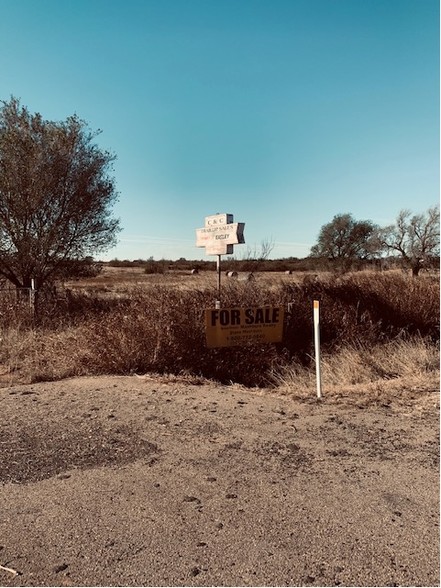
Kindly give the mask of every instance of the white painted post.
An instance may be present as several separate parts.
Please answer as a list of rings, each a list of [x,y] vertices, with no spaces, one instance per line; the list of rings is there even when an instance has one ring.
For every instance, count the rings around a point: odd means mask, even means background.
[[[314,342],[315,352],[316,374],[317,398],[321,399],[322,395],[321,384],[320,356],[320,340],[319,317],[319,301],[314,300],[314,316],[313,314],[314,322]]]

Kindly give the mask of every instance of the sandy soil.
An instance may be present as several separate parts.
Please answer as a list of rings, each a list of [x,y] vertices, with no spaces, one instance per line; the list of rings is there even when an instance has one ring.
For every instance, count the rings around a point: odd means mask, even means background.
[[[439,529],[438,390],[403,390],[389,396],[373,399],[368,394],[317,400],[280,397],[269,391],[137,377],[104,377],[17,386],[0,389],[0,483],[0,564],[18,573],[0,569],[1,586],[311,586],[439,586]]]

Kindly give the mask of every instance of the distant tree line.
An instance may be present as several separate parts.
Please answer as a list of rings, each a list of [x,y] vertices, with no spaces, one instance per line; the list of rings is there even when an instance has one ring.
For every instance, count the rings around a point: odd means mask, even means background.
[[[291,257],[267,260],[259,262],[250,270],[250,260],[246,261],[225,255],[222,259],[222,271],[233,271],[249,273],[251,271],[262,272],[317,272],[324,271],[341,273],[346,271],[402,269],[408,271],[408,267],[402,259],[396,256],[384,256],[380,258],[345,260],[344,264],[340,264],[338,260],[334,260],[324,257],[310,257],[301,258]],[[140,268],[147,274],[162,274],[170,272],[182,272],[189,273],[193,270],[201,271],[216,271],[216,262],[212,260],[193,260],[181,258],[177,260],[166,259],[152,260],[147,259],[125,260],[114,259],[100,264],[100,267],[111,266],[109,267]],[[429,269],[437,268],[439,264],[439,257],[432,257],[425,267]]]
[[[310,255],[305,258],[292,257],[280,259],[269,259],[274,243],[269,240],[263,240],[260,249],[248,250],[241,259],[231,256],[224,256],[222,264],[225,271],[251,272],[256,271],[336,271],[341,272],[365,269],[389,269],[398,268],[411,271],[413,276],[418,276],[421,270],[439,268],[440,256],[440,233],[439,226],[440,218],[439,207],[435,206],[420,214],[414,214],[406,210],[400,211],[394,224],[382,228],[368,220],[357,221],[350,213],[336,215],[330,222],[322,226],[316,243],[311,249]],[[151,257],[147,260],[122,261],[114,260],[108,263],[114,266],[134,266],[143,267],[146,273],[162,273],[169,271],[213,270],[217,267],[215,261],[193,261],[182,258],[175,260],[155,260]]]

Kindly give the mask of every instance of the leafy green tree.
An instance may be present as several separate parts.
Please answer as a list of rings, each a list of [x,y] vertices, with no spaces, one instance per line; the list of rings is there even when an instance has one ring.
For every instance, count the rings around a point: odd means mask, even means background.
[[[340,214],[335,216],[332,221],[322,226],[319,234],[317,243],[311,248],[310,256],[318,258],[326,258],[338,263],[343,266],[350,265],[353,261],[369,259],[377,253],[378,249],[375,245],[373,238],[377,229],[376,225],[368,220],[356,221],[351,214]]]
[[[440,256],[440,213],[439,206],[433,206],[424,213],[414,215],[408,210],[402,210],[398,215],[395,224],[379,229],[377,233],[378,242],[385,252],[395,255],[401,256],[406,266],[410,268],[413,276],[417,276],[422,268],[430,264],[432,260]]]
[[[90,131],[85,122],[74,115],[61,122],[45,121],[40,114],[32,114],[13,97],[7,102],[0,103],[0,273],[17,287],[30,287],[32,277],[38,287],[61,276],[66,277],[85,270],[88,263],[93,263],[92,256],[114,245],[120,222],[112,217],[112,207],[118,197],[112,175],[114,155],[99,148],[94,141],[98,133]]]

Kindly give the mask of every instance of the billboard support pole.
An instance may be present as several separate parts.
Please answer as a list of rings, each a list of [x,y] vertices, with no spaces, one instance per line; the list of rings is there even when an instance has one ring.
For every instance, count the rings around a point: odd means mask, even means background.
[[[221,257],[220,253],[217,257],[217,281],[218,295],[215,306],[216,310],[221,308]]]

